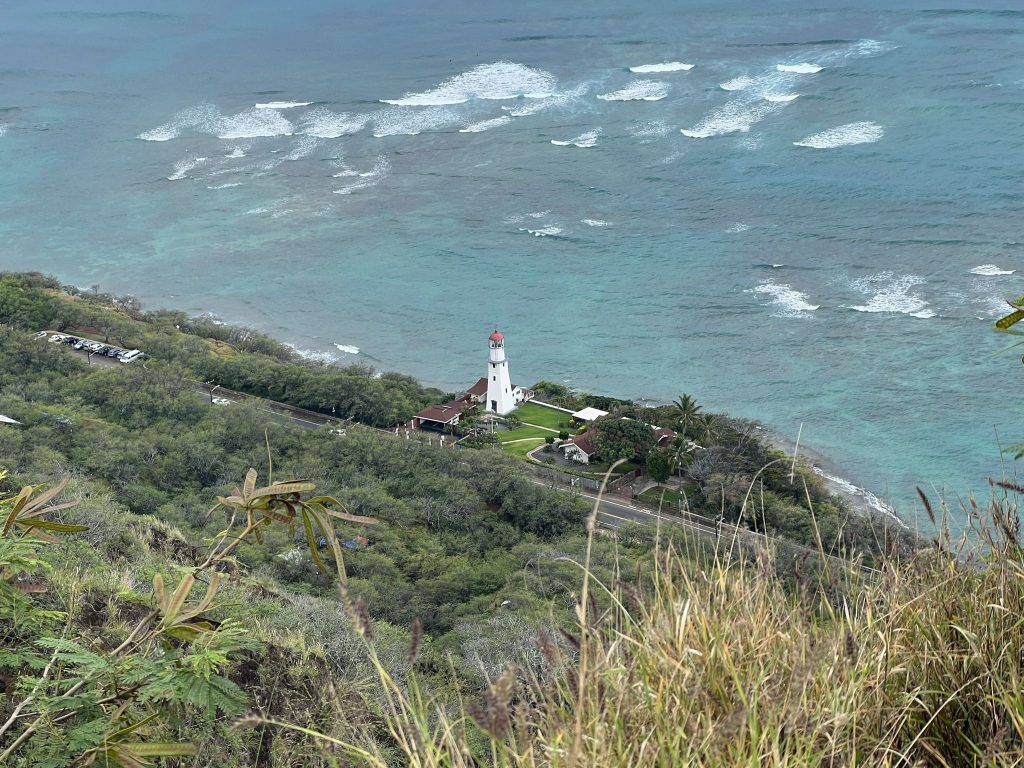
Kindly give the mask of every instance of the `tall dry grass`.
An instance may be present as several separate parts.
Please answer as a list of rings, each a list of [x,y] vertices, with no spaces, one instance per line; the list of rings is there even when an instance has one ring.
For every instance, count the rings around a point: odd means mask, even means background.
[[[406,686],[397,685],[367,645],[379,675],[384,739],[356,733],[322,742],[325,753],[347,765],[587,767],[600,766],[704,766],[719,768],[774,766],[1024,766],[1024,554],[1019,537],[1018,500],[1024,488],[996,483],[984,509],[971,502],[960,509],[972,533],[955,540],[948,533],[944,507],[934,523],[940,532],[927,546],[869,573],[855,564],[820,568],[813,577],[777,574],[768,551],[752,559],[661,545],[653,574],[642,589],[598,582],[581,562],[581,595],[573,630],[561,639],[537,638],[552,671],[542,678],[521,672],[514,658],[480,701],[445,707],[426,696],[413,675]]]

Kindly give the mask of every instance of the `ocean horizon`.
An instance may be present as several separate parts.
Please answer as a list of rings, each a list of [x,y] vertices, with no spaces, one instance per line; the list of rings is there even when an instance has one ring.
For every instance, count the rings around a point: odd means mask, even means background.
[[[711,410],[754,419],[830,458],[845,479],[878,495],[912,525],[917,515],[916,487],[956,499],[987,492],[987,479],[1014,470],[1001,448],[1024,439],[1019,406],[1005,402],[1021,360],[991,324],[1024,289],[1021,175],[1013,160],[1024,156],[1024,60],[1019,55],[1024,13],[984,2],[939,10],[924,2],[773,3],[769,9],[738,2],[650,2],[641,7],[614,0],[567,6],[538,3],[299,2],[141,4],[98,1],[6,7],[0,54],[0,268],[48,272],[69,283],[257,328],[317,359],[402,371],[448,391],[468,387],[481,375],[490,330],[506,333],[512,379],[528,384],[543,378],[596,393],[669,402],[685,391]]]

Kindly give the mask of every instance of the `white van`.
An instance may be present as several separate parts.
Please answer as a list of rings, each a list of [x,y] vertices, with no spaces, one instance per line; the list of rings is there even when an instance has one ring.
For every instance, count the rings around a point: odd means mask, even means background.
[[[123,363],[129,363],[141,356],[144,354],[139,350],[135,349],[133,350],[127,351],[120,355],[119,355],[118,359]]]

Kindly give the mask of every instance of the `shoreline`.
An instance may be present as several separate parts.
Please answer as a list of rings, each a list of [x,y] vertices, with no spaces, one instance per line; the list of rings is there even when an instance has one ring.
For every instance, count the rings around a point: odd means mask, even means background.
[[[797,441],[786,437],[759,422],[755,427],[767,442],[791,457],[795,454],[805,462],[833,493],[847,499],[855,513],[865,516],[876,516],[880,514],[908,531],[911,527],[900,517],[895,508],[867,489],[859,486],[842,476],[841,469],[829,457],[802,443],[797,446]]]

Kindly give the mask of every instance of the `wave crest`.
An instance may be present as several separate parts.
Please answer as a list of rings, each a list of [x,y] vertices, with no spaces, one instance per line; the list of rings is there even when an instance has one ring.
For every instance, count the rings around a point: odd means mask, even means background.
[[[796,146],[823,149],[877,142],[884,137],[884,128],[876,123],[865,121],[839,126],[804,138],[792,143]]]
[[[683,71],[688,71],[694,68],[695,65],[676,61],[674,62],[665,62],[654,64],[648,64],[628,68],[630,72],[641,74],[658,73],[665,73]]]
[[[597,98],[606,101],[631,101],[635,100],[652,101],[657,101],[666,97],[670,89],[669,84],[656,81],[634,80],[618,91],[598,95]]]
[[[779,307],[775,315],[781,317],[799,317],[803,318],[812,317],[809,313],[819,309],[821,305],[814,305],[809,302],[807,294],[797,290],[786,284],[778,283],[770,279],[762,281],[755,287],[746,291],[767,296],[773,299],[767,304]]]
[[[546,71],[511,62],[500,61],[494,63],[481,65],[446,80],[436,87],[427,91],[407,94],[400,99],[381,99],[383,103],[399,106],[444,106],[464,103],[473,98],[502,100],[522,97],[539,98],[549,96],[555,91],[556,78]]]

